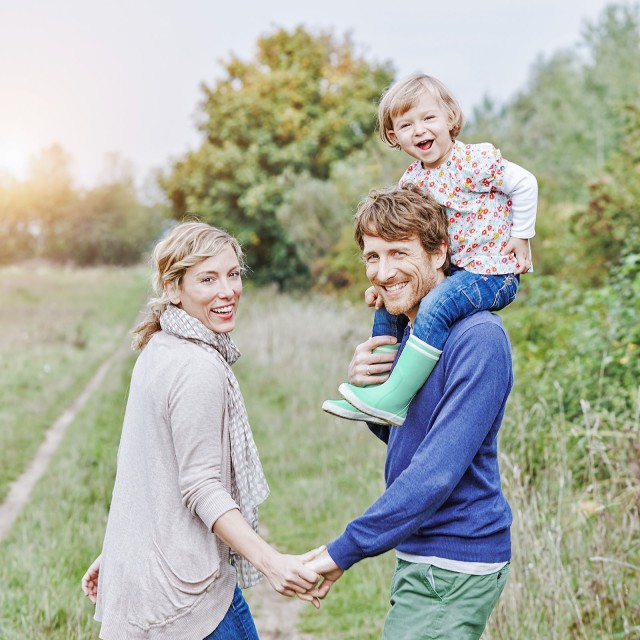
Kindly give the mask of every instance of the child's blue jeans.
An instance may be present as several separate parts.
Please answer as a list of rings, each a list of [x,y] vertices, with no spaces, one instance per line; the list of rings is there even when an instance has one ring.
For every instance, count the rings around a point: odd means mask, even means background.
[[[429,345],[441,350],[449,334],[450,328],[457,320],[483,310],[496,311],[505,307],[515,299],[519,283],[519,277],[513,274],[493,275],[475,274],[463,269],[452,267],[451,275],[429,292],[421,301],[413,329],[413,335]],[[395,336],[401,342],[408,320],[405,315],[392,315],[383,307],[375,312],[372,336],[387,335]]]

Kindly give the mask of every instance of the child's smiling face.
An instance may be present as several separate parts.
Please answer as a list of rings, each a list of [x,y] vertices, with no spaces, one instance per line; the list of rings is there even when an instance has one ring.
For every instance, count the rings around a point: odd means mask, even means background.
[[[450,153],[453,143],[450,133],[450,123],[448,114],[438,99],[426,90],[414,105],[403,114],[392,118],[393,129],[388,131],[389,137],[397,143],[403,151],[415,159],[421,161],[424,168],[435,168],[444,162]]]

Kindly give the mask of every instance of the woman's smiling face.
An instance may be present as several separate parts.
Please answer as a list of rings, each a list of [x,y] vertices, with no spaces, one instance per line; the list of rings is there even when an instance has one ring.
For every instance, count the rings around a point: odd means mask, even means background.
[[[217,333],[227,333],[233,330],[235,325],[238,302],[243,291],[240,262],[232,247],[226,247],[220,254],[205,259],[187,269],[180,285],[170,296],[171,302],[201,322],[205,327]]]

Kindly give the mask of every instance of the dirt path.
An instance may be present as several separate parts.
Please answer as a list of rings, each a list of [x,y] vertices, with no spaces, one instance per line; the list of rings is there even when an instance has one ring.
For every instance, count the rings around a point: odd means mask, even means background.
[[[4,538],[28,501],[35,486],[46,470],[52,458],[64,437],[68,428],[88,400],[101,383],[110,367],[122,350],[115,350],[113,354],[104,362],[82,392],[62,414],[46,432],[44,440],[26,469],[10,486],[7,496],[0,506],[0,541]]]
[[[310,640],[311,636],[298,632],[296,628],[300,612],[304,606],[313,606],[296,598],[287,598],[279,595],[271,588],[267,580],[263,579],[259,584],[252,588],[244,591],[245,598],[249,604],[257,629],[260,640]]]

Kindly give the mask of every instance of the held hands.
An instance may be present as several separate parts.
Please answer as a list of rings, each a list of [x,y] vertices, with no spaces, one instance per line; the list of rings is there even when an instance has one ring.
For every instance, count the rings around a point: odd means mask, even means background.
[[[264,568],[264,574],[273,588],[283,596],[294,596],[311,603],[316,609],[320,609],[320,602],[329,592],[333,585],[341,576],[343,572],[333,560],[323,545],[304,554],[296,556],[277,553],[277,559]]]
[[[98,582],[101,560],[101,554],[94,561],[87,570],[81,581],[82,590],[85,596],[95,605],[97,600]]]
[[[298,556],[277,553],[277,561],[264,568],[264,573],[272,587],[279,593],[290,597],[296,595],[301,599],[310,602],[317,609],[321,608],[319,600],[325,597],[343,572],[330,557],[324,545]],[[102,556],[98,556],[87,570],[82,579],[81,587],[84,594],[95,606],[97,599],[99,574]],[[322,575],[323,581],[318,584]]]
[[[532,264],[530,255],[529,240],[527,239],[511,237],[507,243],[500,252],[501,255],[507,255],[514,253],[516,261],[516,275],[527,272],[531,268]]]
[[[337,580],[343,575],[344,571],[338,566],[325,548],[315,557],[311,561],[307,562],[307,567],[323,577],[322,581],[313,592],[314,596],[322,600],[328,593]]]
[[[322,546],[298,556],[276,553],[275,557],[261,569],[273,589],[280,594],[288,597],[297,596],[301,599],[310,602],[314,607],[319,608],[320,604],[315,591],[320,576],[306,564],[318,556],[326,547]]]

